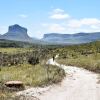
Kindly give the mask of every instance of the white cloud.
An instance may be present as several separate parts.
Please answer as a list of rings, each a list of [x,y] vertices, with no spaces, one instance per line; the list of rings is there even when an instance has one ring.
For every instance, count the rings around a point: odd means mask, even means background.
[[[87,25],[95,25],[100,24],[100,20],[95,18],[85,18],[80,21],[82,23],[80,24]]]
[[[100,20],[98,19],[91,18],[89,19],[90,18],[86,19],[75,19],[71,18],[73,19],[66,20],[66,23],[65,21],[61,23],[58,24],[54,23],[46,23],[42,24],[42,25],[45,31],[46,29],[46,32],[44,33],[50,32],[65,33],[71,34],[75,33],[84,32],[96,32],[100,31]]]
[[[52,19],[64,19],[69,18],[69,15],[67,14],[55,14],[49,17]]]
[[[58,19],[58,20],[70,18],[70,17],[67,13],[66,14],[64,10],[60,9],[54,9],[51,14],[50,18],[53,19]]]
[[[68,25],[68,27],[77,28],[81,27],[82,26],[94,26],[94,27],[98,25],[100,25],[100,20],[95,18],[84,18],[79,20],[77,19],[73,19],[69,20]]]
[[[29,15],[21,14],[18,16],[22,18],[27,18],[28,16]]]
[[[87,32],[85,31],[90,32],[94,32],[100,30],[99,26],[100,28],[100,20],[95,18],[85,18],[81,19],[77,20],[79,19],[70,19],[66,24],[67,28],[71,29],[72,31],[73,29],[73,33],[76,29],[77,31],[78,32]]]
[[[62,9],[56,8],[58,9],[54,9],[53,12],[54,13],[62,13],[66,12]]]
[[[49,26],[49,30],[52,32],[61,32],[65,31],[65,27],[61,26],[63,25],[57,24],[52,24]]]
[[[74,19],[72,19],[68,21],[67,26],[68,27],[73,28],[77,28],[81,27],[82,23],[81,24],[80,20]]]
[[[94,29],[98,29],[100,27],[96,25],[91,25],[91,28]]]
[[[47,29],[48,32],[55,32],[53,33],[60,32],[64,32],[65,31],[65,27],[64,26],[60,24],[53,23],[51,24],[42,24],[43,27]]]

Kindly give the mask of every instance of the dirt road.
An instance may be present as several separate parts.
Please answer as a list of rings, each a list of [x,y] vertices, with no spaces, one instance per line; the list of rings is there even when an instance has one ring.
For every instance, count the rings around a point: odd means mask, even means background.
[[[51,86],[50,87],[42,88],[38,88],[36,93],[34,92],[32,92],[32,90],[36,90],[33,88],[29,89],[29,90],[25,90],[24,92],[20,92],[19,94],[21,93],[27,95],[27,92],[31,97],[32,95],[37,97],[38,98],[40,99],[38,100],[100,100],[100,84],[97,84],[98,79],[96,78],[98,78],[98,74],[93,73],[81,68],[76,67],[68,66],[61,65],[56,62],[53,61],[53,59],[49,59],[47,63],[49,64],[56,65],[59,67],[61,67],[65,70],[66,74],[66,77],[65,78],[60,84]],[[32,93],[30,95],[30,89]],[[38,90],[40,89],[41,91]]]

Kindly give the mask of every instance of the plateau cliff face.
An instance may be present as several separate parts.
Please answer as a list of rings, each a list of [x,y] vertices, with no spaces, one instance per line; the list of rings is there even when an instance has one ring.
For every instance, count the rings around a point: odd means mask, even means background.
[[[15,25],[9,26],[8,32],[1,36],[0,35],[0,39],[14,40],[21,41],[30,41],[31,38],[29,37],[27,33],[27,29],[16,24]]]
[[[28,42],[42,44],[69,44],[67,45],[74,44],[78,44],[92,42],[98,40],[100,40],[100,32],[88,33],[84,33],[68,34],[52,33],[44,34],[44,37],[41,39],[32,38],[29,36],[28,35],[27,31],[28,32],[27,28],[25,28],[17,24],[14,25],[10,26],[9,25],[8,32],[2,35],[0,35],[0,39],[10,40],[19,41]]]
[[[57,44],[55,43],[60,44],[75,44],[86,43],[98,40],[100,40],[100,32],[96,32],[92,33],[83,33],[69,34],[64,34],[54,33],[44,34],[44,36],[42,40],[52,43],[53,43]]]

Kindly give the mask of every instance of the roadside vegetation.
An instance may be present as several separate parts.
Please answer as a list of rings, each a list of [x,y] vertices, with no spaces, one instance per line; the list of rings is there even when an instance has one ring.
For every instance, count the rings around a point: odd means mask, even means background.
[[[77,45],[64,47],[59,49],[58,50],[57,48],[55,52],[59,52],[59,57],[58,62],[62,64],[68,65],[81,67],[89,70],[92,71],[100,73],[100,41],[95,42],[86,44]]]
[[[5,85],[6,82],[11,81],[19,81],[23,82],[25,88],[30,87],[35,87],[39,86],[42,87],[57,83],[58,83],[65,77],[65,73],[64,70],[56,66],[48,65],[46,65],[46,61],[50,58],[52,57],[52,53],[54,49],[54,46],[53,48],[49,47],[42,46],[37,47],[25,48],[16,48],[12,47],[8,48],[0,48],[0,100],[16,100],[12,98],[12,95],[14,95],[15,91],[9,90]]]
[[[44,66],[39,64],[34,66],[29,64],[23,64],[19,66],[4,67],[0,73],[0,81],[1,83],[5,83],[5,82],[13,80],[13,81],[15,80],[19,80],[23,82],[25,86],[36,86],[34,87],[39,86],[44,86],[54,83],[60,82],[65,75],[63,70],[57,67],[58,66],[44,65]]]
[[[59,54],[59,57],[57,58],[57,62],[61,64],[69,65],[74,66],[81,67],[89,70],[92,71],[100,73],[100,41],[93,42],[91,43],[76,45],[67,46],[61,45],[37,45],[29,44],[25,45],[25,43],[17,42],[14,43],[18,45],[16,48],[14,44],[12,48],[9,44],[13,44],[13,41],[10,41],[7,45],[7,40],[6,43],[6,47],[4,47],[0,46],[0,100],[14,100],[10,97],[15,93],[14,91],[12,92],[7,90],[4,85],[7,81],[12,81],[16,80],[21,81],[23,82],[25,87],[30,87],[45,86],[59,82],[64,78],[65,74],[64,70],[56,66],[46,65],[46,61],[56,55]],[[19,46],[20,43],[24,45]],[[3,43],[5,44],[5,42],[3,39]]]
[[[64,70],[63,70],[56,66],[52,66],[46,65],[43,66],[39,65],[40,64],[34,66],[29,64],[23,64],[25,65],[16,66],[6,67],[2,68],[2,71],[0,73],[0,97],[5,99],[6,100],[5,98],[11,97],[11,92],[12,94],[15,93],[10,91],[12,90],[6,90],[6,88],[2,86],[8,81],[15,80],[15,81],[18,80],[23,82],[25,87],[30,87],[34,86],[32,87],[42,86],[42,87],[56,83],[60,82],[64,77],[65,75]],[[3,100],[3,99],[0,99],[1,100]]]

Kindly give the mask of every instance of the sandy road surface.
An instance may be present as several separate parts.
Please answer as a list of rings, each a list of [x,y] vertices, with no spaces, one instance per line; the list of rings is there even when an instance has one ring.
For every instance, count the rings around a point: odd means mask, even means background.
[[[62,67],[65,71],[67,73],[65,78],[64,79],[60,84],[51,86],[44,88],[33,88],[23,91],[16,93],[19,95],[34,96],[38,98],[40,99],[38,100],[100,100],[100,84],[97,84],[98,78],[97,80],[98,74],[93,73],[81,68],[74,67],[70,66],[66,66],[58,64],[57,62],[53,62],[53,59],[49,59],[47,63],[49,64],[56,65],[59,67]]]

